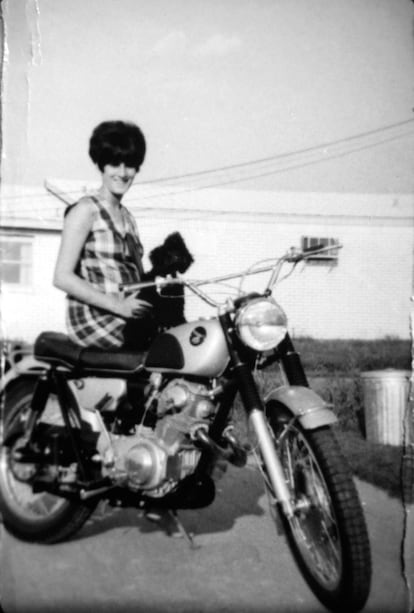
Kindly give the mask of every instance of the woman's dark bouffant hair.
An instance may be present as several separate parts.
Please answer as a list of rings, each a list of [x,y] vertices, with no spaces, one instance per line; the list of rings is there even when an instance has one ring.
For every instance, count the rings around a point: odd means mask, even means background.
[[[106,121],[99,124],[94,130],[90,139],[89,146],[89,156],[102,172],[106,164],[116,165],[123,163],[138,170],[144,159],[146,151],[146,142],[143,134],[138,126],[130,122],[118,121]]]

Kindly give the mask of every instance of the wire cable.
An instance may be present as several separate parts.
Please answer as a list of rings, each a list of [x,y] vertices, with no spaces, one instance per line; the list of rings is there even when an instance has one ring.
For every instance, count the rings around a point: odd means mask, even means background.
[[[145,181],[140,185],[145,185],[156,184],[195,177],[213,173],[247,167],[277,160],[296,155],[300,155],[311,152],[350,142],[375,135],[379,135],[390,130],[401,127],[410,125],[414,127],[414,119],[412,118],[354,135],[326,142],[313,146],[270,156],[236,164],[218,167],[212,169],[183,174],[157,178]]]
[[[357,152],[378,147],[384,144],[410,136],[414,134],[414,118],[402,121],[365,132],[310,147],[237,164],[219,167],[213,169],[160,178],[147,181],[134,183],[132,187],[139,187],[145,190],[146,185],[168,183],[168,187],[164,188],[160,184],[160,189],[153,193],[141,193],[136,197],[128,197],[128,205],[138,200],[141,204],[143,201],[177,196],[186,193],[253,180],[286,172],[325,162]],[[30,213],[44,217],[53,211],[57,216],[57,211],[54,197],[64,200],[64,196],[78,195],[84,192],[85,184],[74,190],[63,191],[59,188],[60,196],[45,191],[44,195],[37,193],[14,194],[9,196],[3,195],[1,200],[10,200],[35,198],[43,199],[49,195],[54,204],[46,208],[42,204],[42,209],[36,209],[31,201],[30,208],[20,208],[18,214]],[[206,179],[212,181],[202,184],[188,185],[188,180],[198,181]],[[180,189],[181,180],[187,180],[187,184]],[[386,136],[390,131],[400,130],[400,132]],[[170,182],[175,182],[178,189],[174,189]],[[376,138],[384,134],[386,138]],[[234,171],[242,174],[234,175]],[[226,175],[220,178],[220,173]],[[245,171],[251,169],[252,173]]]

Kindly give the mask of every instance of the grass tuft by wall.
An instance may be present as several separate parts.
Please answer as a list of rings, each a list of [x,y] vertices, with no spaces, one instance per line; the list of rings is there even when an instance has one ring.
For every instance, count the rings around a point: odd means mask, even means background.
[[[411,370],[411,341],[391,337],[372,341],[354,340],[317,340],[309,338],[295,339],[295,345],[301,356],[311,387],[321,395],[326,401],[331,403],[339,421],[337,432],[338,439],[355,475],[359,478],[382,488],[392,496],[401,497],[403,488],[402,481],[402,467],[403,451],[402,447],[371,442],[365,439],[364,409],[361,373],[369,371],[391,368],[402,370]],[[407,488],[411,491],[414,484]]]

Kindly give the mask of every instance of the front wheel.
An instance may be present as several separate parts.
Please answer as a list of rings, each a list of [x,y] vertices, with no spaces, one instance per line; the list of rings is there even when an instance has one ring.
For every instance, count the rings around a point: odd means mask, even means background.
[[[18,446],[25,432],[25,427],[31,410],[30,405],[36,383],[36,379],[22,379],[6,394],[3,423],[5,436],[12,427],[15,432],[14,440],[7,446],[1,446],[0,453],[0,510],[4,525],[9,532],[25,541],[43,543],[54,543],[67,538],[82,526],[94,510],[96,503],[92,502],[87,504],[79,501],[73,501],[45,492],[32,492],[31,477],[38,467],[34,464],[16,462],[13,456],[13,448]],[[58,423],[60,411],[56,396],[50,395],[44,412],[40,419]]]
[[[295,511],[292,518],[287,518],[276,502],[272,488],[266,478],[266,484],[277,522],[281,519],[289,544],[300,570],[314,593],[327,608],[336,612],[357,612],[363,608],[369,595],[371,576],[371,558],[367,527],[358,494],[349,468],[332,431],[327,427],[311,430],[304,430],[289,410],[278,402],[270,401],[265,409],[289,489]]]

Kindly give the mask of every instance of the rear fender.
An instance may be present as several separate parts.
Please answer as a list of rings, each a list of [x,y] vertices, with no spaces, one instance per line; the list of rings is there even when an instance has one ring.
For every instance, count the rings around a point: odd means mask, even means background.
[[[6,389],[16,380],[21,377],[31,376],[36,377],[46,372],[50,367],[49,365],[36,359],[31,355],[27,355],[17,362],[14,362],[4,375],[1,377],[0,386],[0,394],[3,394]]]
[[[332,424],[338,422],[337,418],[328,404],[315,392],[309,388],[301,386],[283,386],[273,390],[267,395],[265,400],[266,404],[270,401],[276,401],[286,406],[298,419],[304,429],[314,429],[323,426]]]

